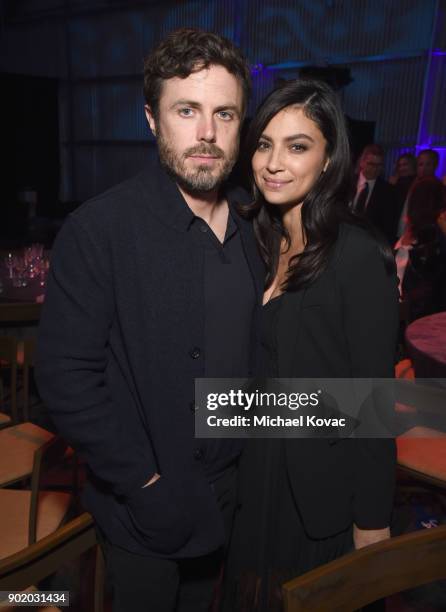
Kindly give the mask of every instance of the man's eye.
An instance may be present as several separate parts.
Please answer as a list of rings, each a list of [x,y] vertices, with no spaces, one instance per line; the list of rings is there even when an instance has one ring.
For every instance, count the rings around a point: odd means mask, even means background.
[[[232,119],[233,118],[233,114],[227,111],[219,111],[218,115],[223,119],[227,121]]]
[[[192,116],[193,112],[194,111],[190,108],[187,107],[179,109],[179,114],[182,116],[187,117]]]

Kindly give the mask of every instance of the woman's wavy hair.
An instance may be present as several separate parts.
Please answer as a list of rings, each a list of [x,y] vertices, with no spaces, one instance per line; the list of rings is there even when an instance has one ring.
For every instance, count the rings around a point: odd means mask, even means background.
[[[349,206],[353,194],[352,171],[349,142],[343,113],[334,91],[323,82],[305,79],[288,81],[270,93],[260,106],[250,126],[246,141],[246,158],[253,188],[254,202],[243,209],[252,219],[261,254],[267,267],[266,288],[273,282],[277,271],[282,240],[290,247],[291,239],[282,221],[279,207],[267,203],[255,184],[252,172],[251,161],[265,127],[278,112],[288,107],[300,108],[308,118],[314,121],[327,142],[326,152],[330,162],[305,198],[301,210],[302,224],[306,242],[304,252],[291,258],[285,288],[289,291],[298,290],[311,284],[321,275],[327,264],[329,255],[337,239],[341,222],[347,222],[367,229],[373,234],[377,234],[365,219],[356,215]],[[393,259],[391,249],[378,237],[382,254],[389,269]]]

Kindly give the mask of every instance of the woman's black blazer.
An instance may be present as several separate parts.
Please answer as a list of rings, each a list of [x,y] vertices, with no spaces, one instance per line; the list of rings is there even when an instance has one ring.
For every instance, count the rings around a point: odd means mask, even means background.
[[[307,289],[286,293],[277,319],[279,377],[324,378],[368,378],[378,377],[393,378],[395,353],[398,329],[398,285],[395,271],[388,272],[376,240],[364,230],[348,224],[342,224],[327,267],[317,281]],[[353,522],[362,528],[383,528],[389,524],[393,499],[396,455],[394,439],[288,439],[285,443],[288,470],[294,496],[308,534],[313,537],[322,538],[335,534]]]

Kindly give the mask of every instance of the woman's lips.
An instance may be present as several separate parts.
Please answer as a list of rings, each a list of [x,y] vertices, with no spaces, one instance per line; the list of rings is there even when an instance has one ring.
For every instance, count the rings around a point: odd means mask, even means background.
[[[270,189],[277,190],[279,190],[290,183],[292,181],[282,181],[271,179],[264,178],[264,182],[266,187]]]

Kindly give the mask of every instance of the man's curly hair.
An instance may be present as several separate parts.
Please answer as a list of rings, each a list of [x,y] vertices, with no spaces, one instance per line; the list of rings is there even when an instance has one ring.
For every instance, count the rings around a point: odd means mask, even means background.
[[[154,116],[157,120],[159,113],[159,102],[161,94],[163,81],[175,77],[186,78],[192,73],[213,65],[222,66],[239,80],[243,89],[243,106],[242,113],[245,113],[251,89],[251,80],[249,66],[241,51],[229,40],[214,33],[197,29],[181,28],[170,33],[150,54],[144,61],[144,97]]]

